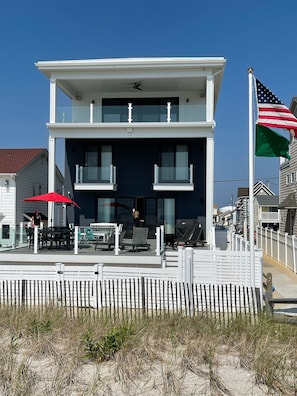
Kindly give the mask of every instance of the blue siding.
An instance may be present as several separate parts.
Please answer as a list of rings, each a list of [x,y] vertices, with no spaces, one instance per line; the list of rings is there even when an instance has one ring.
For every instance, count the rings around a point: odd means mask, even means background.
[[[198,218],[203,225],[205,221],[205,194],[206,182],[205,178],[206,162],[206,144],[205,139],[162,139],[130,140],[126,139],[120,140],[99,140],[93,141],[94,145],[107,144],[111,144],[113,155],[112,163],[116,166],[117,172],[117,191],[74,191],[74,200],[80,203],[81,210],[76,215],[76,220],[79,224],[78,216],[82,214],[92,221],[96,221],[97,217],[97,199],[106,197],[121,198],[132,198],[136,197],[153,198],[175,198],[176,202],[176,219],[181,218]],[[180,191],[154,191],[152,187],[154,175],[154,164],[160,164],[160,149],[161,145],[166,143],[183,144],[187,144],[189,148],[189,164],[194,164],[194,185],[195,187],[193,192]],[[66,141],[66,160],[69,166],[71,180],[65,181],[69,185],[73,185],[75,181],[75,164],[85,165],[84,145],[90,144],[90,140],[85,142],[80,139],[70,139]]]

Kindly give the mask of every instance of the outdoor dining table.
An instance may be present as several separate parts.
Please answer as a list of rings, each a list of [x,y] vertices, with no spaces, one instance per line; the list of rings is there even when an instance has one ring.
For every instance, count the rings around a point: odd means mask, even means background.
[[[60,227],[51,227],[40,231],[42,234],[41,240],[43,248],[45,246],[47,246],[50,250],[54,247],[57,249],[61,249],[66,248],[68,251],[71,248],[73,239],[73,231],[68,228]]]

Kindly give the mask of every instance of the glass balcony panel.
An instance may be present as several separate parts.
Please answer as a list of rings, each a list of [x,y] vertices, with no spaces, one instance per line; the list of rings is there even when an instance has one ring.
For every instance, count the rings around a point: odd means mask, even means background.
[[[159,167],[159,181],[160,183],[181,182],[188,183],[190,182],[190,178],[189,167]]]
[[[83,167],[83,171],[82,173],[83,177],[81,181],[81,183],[111,183],[110,176],[110,167]]]
[[[158,122],[162,123],[173,122],[206,122],[206,104],[197,104],[171,105],[170,115],[167,110],[167,105],[134,105],[134,107],[132,102],[132,110],[131,114],[132,122],[146,123],[147,122]],[[61,106],[57,107],[56,116],[56,123],[62,123],[127,123],[129,117],[128,106],[109,106],[102,111],[102,107],[95,104],[92,111],[89,105],[83,106]]]

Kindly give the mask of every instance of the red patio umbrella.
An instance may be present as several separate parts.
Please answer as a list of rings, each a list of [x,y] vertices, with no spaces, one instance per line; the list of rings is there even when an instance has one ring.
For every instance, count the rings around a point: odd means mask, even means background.
[[[67,203],[72,204],[79,208],[80,209],[79,205],[77,203],[66,196],[63,195],[55,192],[51,192],[43,194],[35,196],[34,196],[27,198],[24,199],[24,201],[30,201],[32,202],[37,201],[52,202]]]
[[[72,204],[76,206],[76,207],[80,209],[79,205],[77,203],[66,196],[63,195],[55,192],[51,192],[43,194],[26,198],[22,201],[34,202],[38,201],[51,202],[54,204],[55,202],[60,203]],[[51,219],[51,226],[52,224],[52,217]]]

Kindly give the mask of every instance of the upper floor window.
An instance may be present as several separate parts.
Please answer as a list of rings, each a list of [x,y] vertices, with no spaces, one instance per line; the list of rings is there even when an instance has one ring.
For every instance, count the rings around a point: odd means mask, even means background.
[[[290,173],[286,175],[286,185],[293,184],[291,183],[296,183],[297,179],[297,173],[296,171],[291,173]]]
[[[112,145],[104,145],[90,144],[86,146],[85,153],[85,161],[84,176],[84,180],[88,182],[109,180],[110,174],[110,167],[112,164]]]
[[[103,122],[128,122],[129,114],[128,108],[132,106],[131,114],[133,122],[167,122],[168,112],[168,106],[170,106],[170,122],[178,122],[178,112],[179,98],[175,97],[169,97],[167,98],[130,98],[108,99],[102,99],[102,118]]]
[[[183,181],[187,181],[189,177],[188,151],[188,145],[184,144],[166,144],[161,147],[160,156],[161,171],[160,174],[160,181],[176,181],[178,180]]]

